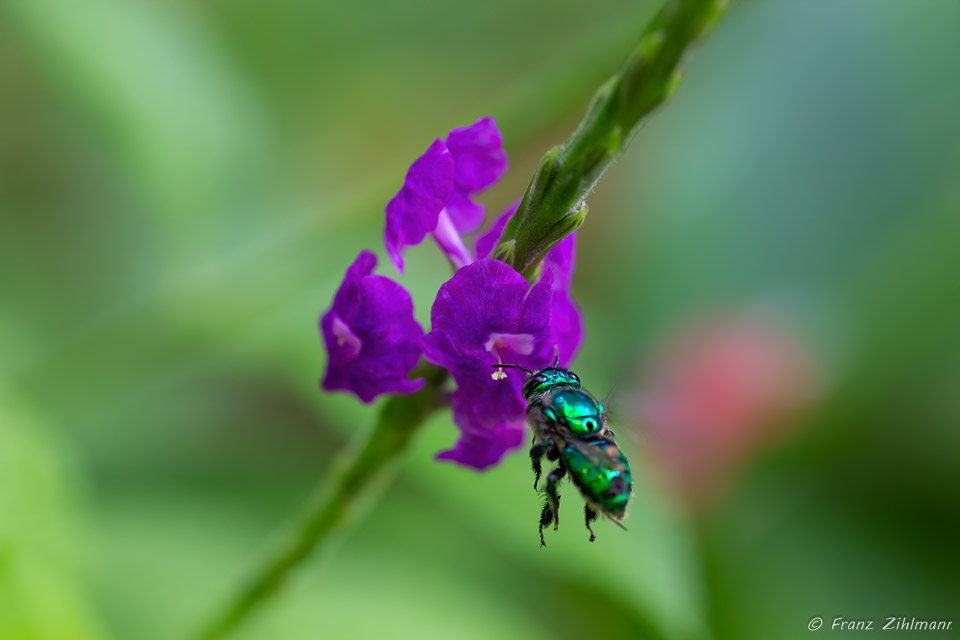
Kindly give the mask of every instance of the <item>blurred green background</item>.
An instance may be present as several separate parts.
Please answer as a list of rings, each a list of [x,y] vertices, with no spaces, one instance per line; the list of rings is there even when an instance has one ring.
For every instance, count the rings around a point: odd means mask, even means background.
[[[614,71],[659,3],[620,0],[458,3],[421,0],[370,3],[3,0],[0,4],[0,639],[176,638],[195,632],[248,575],[378,409],[317,389],[326,358],[315,326],[349,263],[363,246],[380,251],[384,204],[400,185],[407,165],[436,137],[489,113],[502,127],[512,169],[483,199],[493,213],[521,194],[541,153],[570,134],[594,89]],[[680,327],[719,312],[767,306],[800,336],[820,370],[820,392],[787,437],[749,453],[708,508],[689,509],[654,475],[642,437],[620,437],[640,477],[627,533],[600,522],[596,544],[587,543],[574,490],[567,489],[564,526],[538,550],[536,498],[522,451],[484,474],[431,460],[457,437],[447,412],[437,415],[421,432],[394,480],[360,522],[307,565],[237,638],[800,638],[812,617],[882,620],[895,615],[960,622],[960,129],[959,4],[951,0],[740,0],[686,66],[686,79],[673,101],[651,119],[590,199],[591,213],[581,235],[574,292],[585,313],[586,340],[575,368],[600,397]],[[448,273],[440,253],[427,244],[408,253],[407,285],[426,325],[432,294]],[[644,431],[628,419],[616,432]]]

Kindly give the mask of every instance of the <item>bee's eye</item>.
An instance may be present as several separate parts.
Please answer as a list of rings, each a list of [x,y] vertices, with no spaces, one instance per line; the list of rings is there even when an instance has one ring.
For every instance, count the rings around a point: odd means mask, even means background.
[[[584,424],[588,432],[592,432],[596,430],[597,426],[596,421],[592,419],[587,419]]]
[[[598,400],[597,404],[598,408],[600,414],[603,414],[605,410],[605,408],[602,403],[601,404]]]
[[[521,392],[524,397],[527,397],[534,393],[538,387],[547,381],[546,377],[542,375],[532,375],[527,378],[523,385]]]
[[[550,420],[555,422],[557,421],[557,417],[556,413],[550,407],[542,409],[542,414]]]

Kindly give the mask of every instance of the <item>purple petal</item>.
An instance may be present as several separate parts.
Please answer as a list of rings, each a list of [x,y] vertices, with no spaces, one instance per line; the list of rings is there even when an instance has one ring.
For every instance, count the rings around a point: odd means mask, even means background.
[[[423,155],[414,162],[408,171],[402,188],[386,206],[385,244],[391,259],[399,271],[403,271],[403,252],[405,247],[415,245],[422,241],[426,234],[433,231],[437,225],[437,219],[453,189],[454,161],[450,150],[438,138]]]
[[[476,240],[476,253],[479,258],[489,257],[498,243],[500,238],[507,223],[514,214],[519,206],[520,200],[517,200],[506,207],[506,208],[487,231]]]
[[[354,393],[364,402],[370,402],[378,395],[386,393],[408,394],[418,391],[426,382],[422,379],[409,381],[408,376],[420,358],[422,329],[413,316],[413,305],[410,296],[402,286],[386,277],[372,274],[377,262],[376,256],[368,251],[363,251],[348,269],[331,307],[321,318],[320,327],[330,357],[322,384],[325,391],[344,390]]]
[[[453,395],[451,404],[455,423],[461,429],[461,435],[453,449],[439,453],[437,459],[450,460],[479,469],[483,469],[498,462],[506,452],[519,446],[523,439],[525,420],[524,414],[525,404],[520,394],[520,388],[524,377],[521,372],[490,385],[492,368],[487,368],[481,371],[465,372],[461,370],[458,376],[458,389]],[[505,420],[504,415],[511,416]]]
[[[502,147],[502,136],[493,118],[487,116],[479,119],[470,126],[451,130],[446,139],[446,144],[453,156],[455,168],[454,180],[466,193],[474,193],[486,189],[498,180],[507,169],[508,161],[507,156]]]
[[[453,373],[459,388],[452,396],[452,407],[455,421],[464,433],[473,432],[485,432],[506,421],[522,420],[527,405],[520,392],[525,375],[522,371],[505,369],[508,375],[494,380],[493,375],[498,370],[488,365],[478,369],[460,369]]]
[[[567,291],[557,288],[554,292],[551,314],[551,341],[558,349],[560,366],[568,367],[576,356],[582,342],[583,334],[581,313]]]
[[[522,445],[525,430],[522,421],[513,423],[506,423],[497,425],[489,431],[481,432],[463,433],[452,449],[440,452],[436,455],[436,459],[451,461],[480,470],[485,469],[500,462],[506,453]]]
[[[457,230],[465,234],[474,232],[482,223],[485,217],[485,210],[484,206],[473,201],[465,191],[460,186],[455,185],[446,204],[446,210]]]
[[[572,277],[574,268],[576,245],[576,233],[572,233],[566,237],[557,244],[548,252],[544,258],[543,263],[545,267],[554,269],[556,286],[568,290],[572,282]]]
[[[446,144],[452,155],[454,164],[454,187],[446,205],[452,221],[460,233],[471,233],[481,225],[485,216],[485,210],[482,205],[473,201],[470,196],[487,188],[496,182],[507,169],[508,161],[502,146],[502,136],[493,118],[484,117],[467,127],[451,130],[446,139]]]
[[[582,321],[581,312],[574,302],[570,293],[576,244],[576,233],[568,236],[547,253],[543,261],[544,271],[552,271],[555,278],[554,292],[551,311],[551,340],[558,347],[561,366],[568,366],[575,357],[583,338]]]

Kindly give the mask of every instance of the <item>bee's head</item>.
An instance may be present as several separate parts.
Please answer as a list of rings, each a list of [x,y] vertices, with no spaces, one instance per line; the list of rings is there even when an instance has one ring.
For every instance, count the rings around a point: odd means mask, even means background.
[[[526,372],[527,374],[521,390],[524,399],[529,400],[531,396],[535,395],[556,387],[568,387],[581,388],[581,382],[578,376],[569,370],[554,366],[534,371],[517,365],[509,364],[490,365],[499,371],[493,375],[495,379],[500,379],[506,375],[501,371],[505,368],[515,368]]]
[[[515,364],[503,364],[491,365],[499,370],[499,374],[494,374],[495,379],[500,379],[500,375],[504,377],[502,368],[514,368],[519,369],[527,373],[521,392],[525,400],[529,401],[532,396],[556,387],[568,387],[581,388],[581,382],[578,376],[573,372],[558,366],[560,361],[559,348],[554,346],[555,360],[552,366],[534,371]]]
[[[554,366],[529,373],[524,382],[522,389],[522,394],[525,399],[529,400],[531,396],[541,393],[555,387],[570,387],[581,388],[581,383],[579,377],[571,371]]]

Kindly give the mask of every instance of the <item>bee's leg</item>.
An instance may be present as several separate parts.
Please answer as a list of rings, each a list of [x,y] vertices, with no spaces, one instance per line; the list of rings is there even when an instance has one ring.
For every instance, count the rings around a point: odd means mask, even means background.
[[[557,483],[563,478],[566,473],[566,469],[561,465],[549,473],[547,477],[547,484],[545,490],[547,496],[542,509],[539,529],[541,541],[541,546],[546,546],[543,534],[543,528],[553,523],[556,531],[559,523],[559,502],[560,496],[557,491]]]
[[[546,546],[543,532],[543,528],[550,525],[553,520],[553,512],[549,502],[545,502],[541,513],[539,527],[539,532],[541,543],[541,548]]]
[[[614,441],[615,439],[615,435],[613,431],[608,428],[605,429],[604,437],[608,438],[609,440]]]
[[[547,450],[546,455],[547,459],[551,461],[555,461],[559,459],[559,451],[555,443],[551,440],[549,440],[549,447]]]
[[[598,518],[598,513],[594,510],[587,504],[584,505],[585,521],[586,527],[590,533],[590,537],[589,541],[591,542],[595,541],[596,537],[591,527],[591,523]]]
[[[559,502],[560,496],[557,491],[557,483],[566,475],[566,469],[562,464],[549,473],[547,477],[546,492],[549,500],[548,504],[552,507],[553,514],[554,531],[558,530],[559,520]]]
[[[534,489],[537,490],[537,486],[542,473],[541,463],[541,459],[553,443],[549,440],[538,444],[536,442],[531,448],[529,453],[533,470],[535,474]]]

